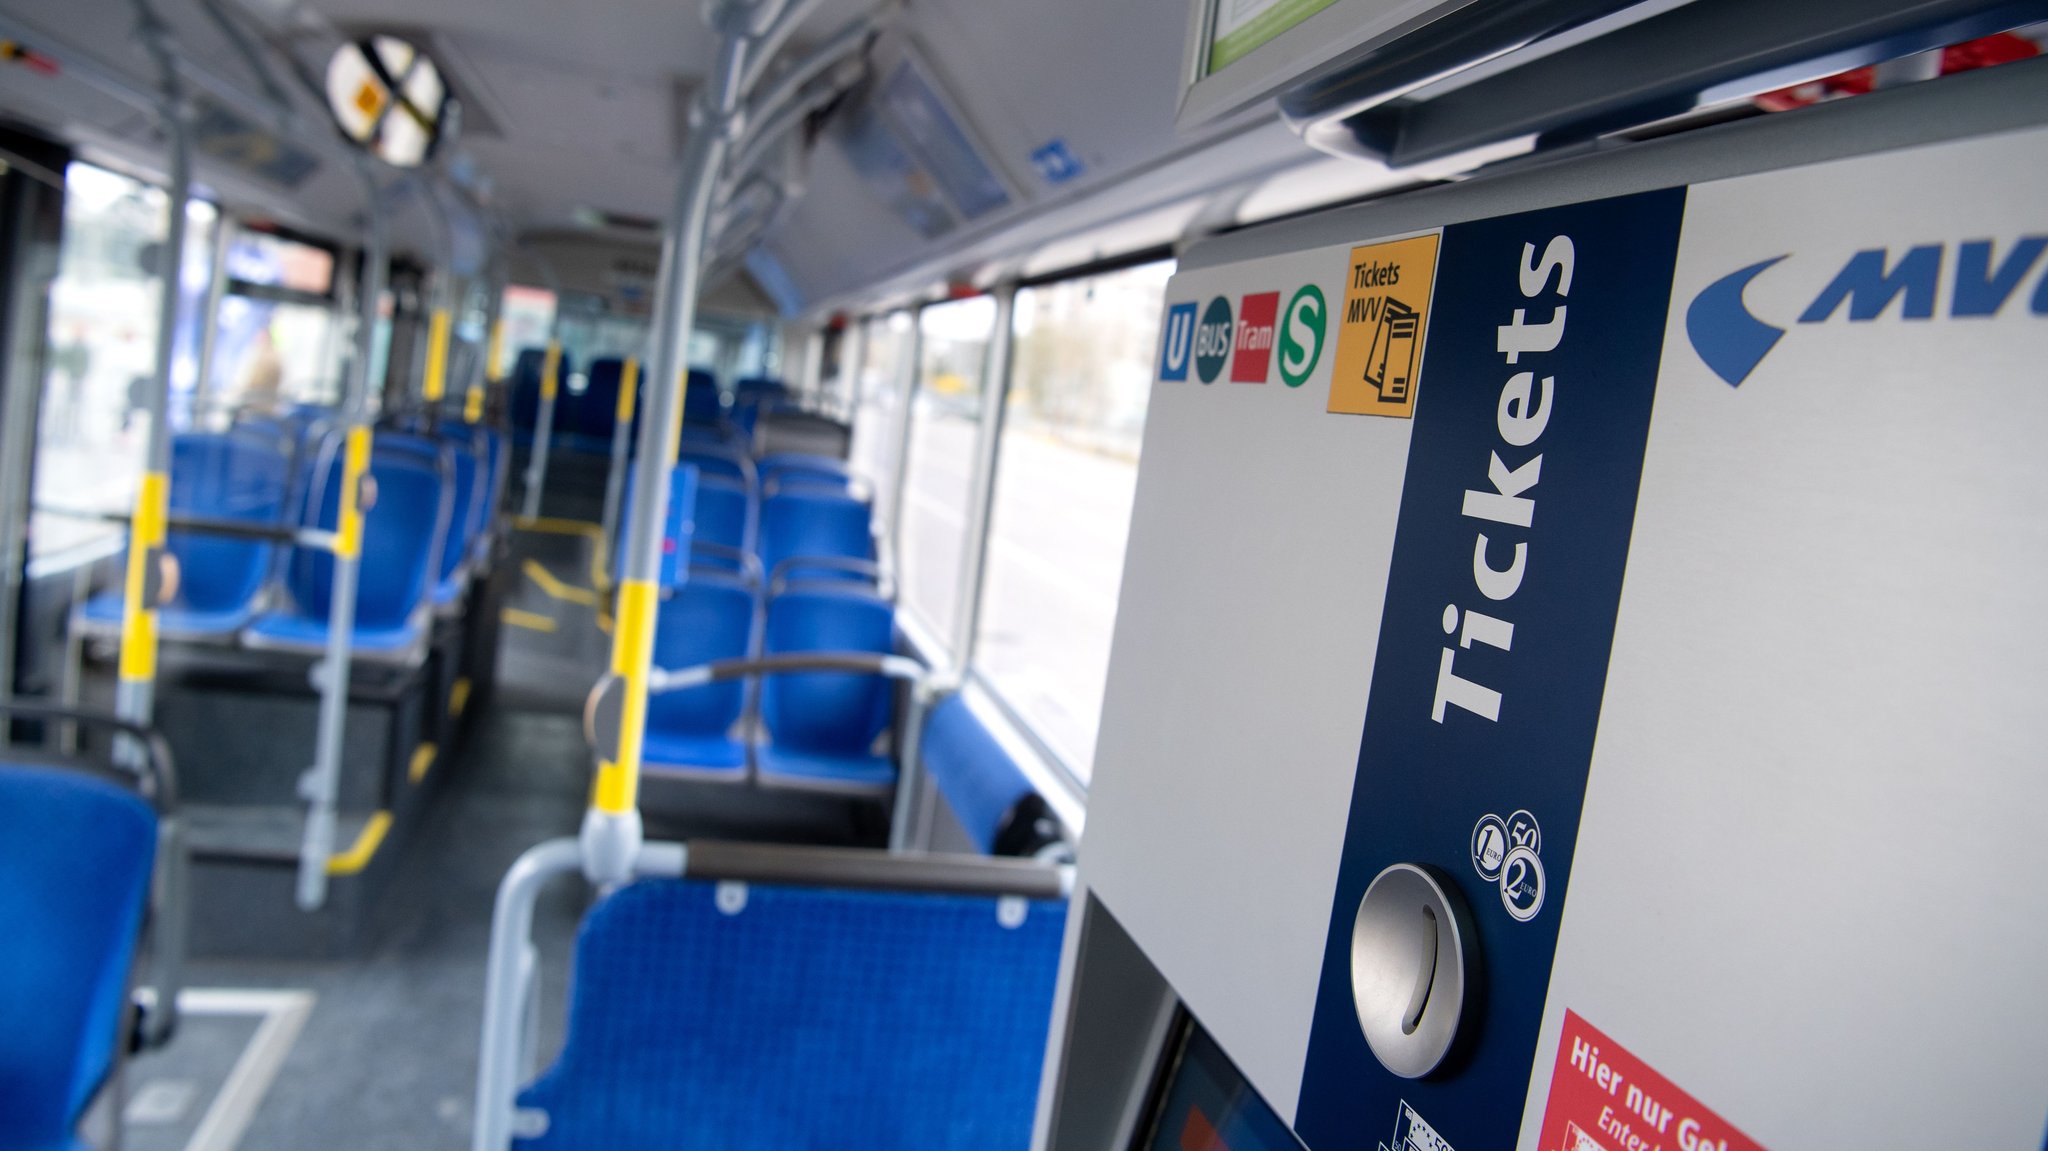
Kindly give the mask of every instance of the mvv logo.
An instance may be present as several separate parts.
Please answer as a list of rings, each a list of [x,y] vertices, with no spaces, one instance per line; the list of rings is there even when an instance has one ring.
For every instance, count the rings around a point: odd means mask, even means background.
[[[1941,243],[1911,246],[1894,259],[1889,248],[1864,249],[1853,254],[1821,288],[1795,320],[1800,325],[1820,324],[1844,315],[1850,324],[1873,322],[1891,311],[1900,321],[1995,318],[2017,294],[2048,249],[2048,236],[2029,235],[2001,245],[1991,240],[1970,240],[1950,247]],[[1743,296],[1750,283],[1792,257],[1788,254],[1759,261],[1722,276],[1702,289],[1687,306],[1687,336],[1703,363],[1731,386],[1741,386],[1789,329],[1753,314]],[[2034,281],[2027,309],[2035,316],[2048,316],[2048,269]],[[1941,288],[1947,284],[1945,317]]]

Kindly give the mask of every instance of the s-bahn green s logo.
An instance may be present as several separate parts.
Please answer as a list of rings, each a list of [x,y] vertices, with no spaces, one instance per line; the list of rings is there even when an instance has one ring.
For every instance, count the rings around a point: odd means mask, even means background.
[[[1291,388],[1304,385],[1319,362],[1324,346],[1328,312],[1325,298],[1317,285],[1309,284],[1299,289],[1290,299],[1282,315],[1278,343],[1279,372],[1284,383]]]

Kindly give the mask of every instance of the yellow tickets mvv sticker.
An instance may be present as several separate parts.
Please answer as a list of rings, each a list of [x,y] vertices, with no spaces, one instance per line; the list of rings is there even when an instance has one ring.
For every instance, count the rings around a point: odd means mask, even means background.
[[[1411,418],[1423,365],[1423,350],[1432,298],[1440,236],[1433,234],[1357,247],[1351,250],[1332,375],[1328,412]]]

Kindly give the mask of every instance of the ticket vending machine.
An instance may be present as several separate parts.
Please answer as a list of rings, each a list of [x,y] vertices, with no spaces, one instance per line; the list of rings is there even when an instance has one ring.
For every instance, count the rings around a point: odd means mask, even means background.
[[[1664,132],[1559,131],[1526,160],[1462,181],[1213,239],[1189,250],[1168,289],[1085,837],[1039,1130],[1043,1148],[1223,1151],[1705,1151],[2048,1147],[2048,594],[2048,60],[2024,60],[1795,111]],[[1428,155],[1488,100],[1513,129],[1583,108],[1569,65],[1614,78],[1683,73],[1696,88],[1798,80],[1736,43],[1776,45],[1812,13],[1703,1],[1584,15],[1577,38],[1509,66],[1392,109],[1340,75],[1311,85],[1352,101],[1309,130]],[[2040,18],[1959,7],[1888,41],[1929,6],[1867,5],[1807,68],[1812,77]],[[1436,59],[1430,24],[1396,12],[1374,27],[1397,56]],[[1678,18],[1731,21],[1729,39],[1675,36]],[[1386,54],[1350,53],[1341,68],[1398,67]],[[1646,44],[1668,58],[1635,73]],[[1322,97],[1285,94],[1290,115]]]

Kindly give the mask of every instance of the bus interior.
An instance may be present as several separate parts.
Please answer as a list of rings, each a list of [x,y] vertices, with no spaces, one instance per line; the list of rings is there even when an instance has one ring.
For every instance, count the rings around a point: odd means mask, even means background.
[[[0,0],[0,1151],[643,1147],[1028,1151],[1785,1151],[1942,1145],[2048,1151],[2048,905],[2028,878],[2048,803],[2041,365],[2048,362],[2048,3],[1939,0]]]

